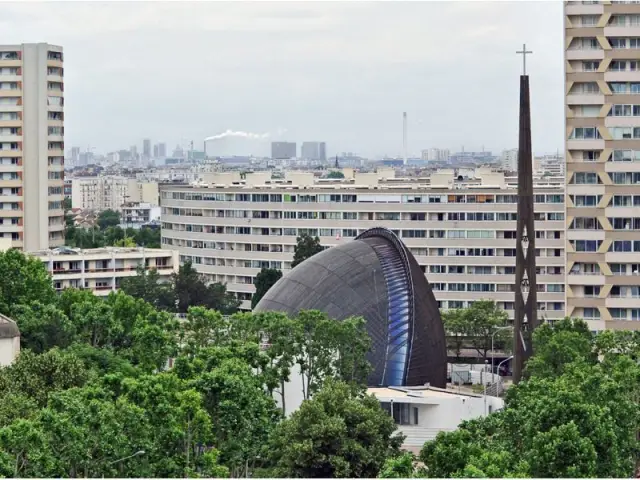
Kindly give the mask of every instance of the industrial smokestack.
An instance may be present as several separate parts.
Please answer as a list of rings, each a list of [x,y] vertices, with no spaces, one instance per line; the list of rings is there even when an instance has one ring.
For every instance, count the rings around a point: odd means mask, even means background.
[[[407,164],[407,113],[403,111],[403,162],[406,167]]]

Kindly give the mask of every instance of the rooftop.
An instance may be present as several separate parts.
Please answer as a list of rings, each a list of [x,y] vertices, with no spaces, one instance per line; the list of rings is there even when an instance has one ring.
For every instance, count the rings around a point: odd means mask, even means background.
[[[359,172],[349,168],[341,169],[345,178],[340,179],[319,177],[316,172],[286,171],[284,177],[273,177],[271,172],[253,172],[242,174],[234,172],[203,173],[200,180],[191,184],[172,185],[160,184],[161,189],[183,188],[188,189],[196,187],[215,189],[227,188],[269,190],[278,189],[361,190],[410,191],[429,189],[446,191],[466,189],[471,190],[517,190],[517,174],[512,174],[486,167],[480,168],[450,168],[427,172],[419,172],[413,176],[396,177],[394,169],[379,169],[375,172]],[[546,188],[556,190],[564,188],[565,180],[562,176],[549,176],[534,179],[534,186],[537,190]]]
[[[20,337],[20,332],[15,322],[9,318],[5,316],[0,314],[0,339],[7,338],[11,338]]]
[[[402,399],[410,403],[423,403],[419,400],[436,399],[469,398],[481,398],[481,396],[474,394],[461,392],[457,389],[444,389],[428,386],[421,387],[372,387],[367,389],[367,393],[375,395],[379,400],[383,401],[387,399]]]
[[[65,246],[61,246],[53,249],[49,249],[30,252],[31,255],[38,256],[61,255],[90,255],[111,254],[144,253],[169,252],[169,250],[161,249],[138,247],[112,247],[110,246],[101,248],[87,249],[74,248]]]

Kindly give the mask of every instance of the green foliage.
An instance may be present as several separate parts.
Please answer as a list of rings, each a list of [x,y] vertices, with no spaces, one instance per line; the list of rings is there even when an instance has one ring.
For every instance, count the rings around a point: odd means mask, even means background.
[[[67,226],[65,236],[65,244],[68,246],[86,249],[91,248],[99,248],[107,246],[139,246],[149,248],[161,248],[161,232],[159,228],[148,227],[144,226],[138,229],[130,228],[123,229],[118,225],[112,226],[108,226],[103,230],[97,227],[93,228],[84,228],[73,226],[73,220],[67,217]]]
[[[508,390],[504,409],[487,417],[463,423],[457,431],[439,434],[435,441],[426,443],[420,455],[429,477],[465,477],[470,478],[511,477],[565,478],[570,477],[630,477],[634,475],[639,444],[637,434],[640,427],[640,406],[637,401],[640,391],[640,365],[626,353],[633,350],[633,335],[608,334],[602,339],[593,336],[584,322],[565,318],[553,326],[543,325],[534,332],[534,356],[527,364],[527,379]],[[596,355],[599,350],[603,351],[601,362]],[[616,346],[616,339],[625,340]]]
[[[413,454],[406,452],[396,457],[388,457],[385,462],[377,478],[407,478],[418,477],[414,464],[415,459]]]
[[[299,478],[375,478],[383,466],[388,455],[397,454],[403,438],[393,434],[396,428],[394,421],[381,407],[379,403],[374,397],[355,393],[348,384],[328,380],[312,399],[304,401],[300,408],[289,418],[279,424],[271,438],[268,450],[268,455],[280,476]]]
[[[494,347],[502,346],[502,348],[508,347],[512,333],[508,330],[496,330],[496,327],[503,327],[507,325],[508,316],[505,311],[496,306],[495,302],[487,300],[474,301],[468,309],[454,309],[443,312],[442,317],[447,335],[448,348],[454,351],[459,358],[462,347],[472,348],[476,350],[483,360],[487,359],[491,346],[492,337],[494,334]]]
[[[252,310],[268,291],[282,276],[282,272],[276,269],[262,268],[255,279],[255,285],[256,291],[252,296],[251,303]]]
[[[234,295],[226,291],[226,287],[218,283],[207,284],[203,276],[196,271],[190,262],[186,262],[179,267],[179,272],[173,275],[172,279],[173,289],[176,301],[177,312],[182,313],[187,313],[190,306],[201,306],[219,311],[223,314],[230,314],[236,312],[239,305],[239,302]]]
[[[190,307],[199,306],[218,311],[226,315],[236,312],[240,303],[234,295],[228,292],[223,284],[217,283],[207,284],[205,278],[195,270],[189,261],[180,267],[178,272],[173,274],[169,282],[162,281],[157,271],[153,269],[148,271],[142,266],[138,267],[136,275],[123,280],[120,290],[128,295],[141,299],[158,309],[172,312],[187,313]]]
[[[294,257],[291,266],[293,268],[305,260],[322,251],[323,247],[320,245],[320,241],[318,237],[312,237],[307,234],[303,234],[296,238],[297,242],[294,248]]]
[[[342,171],[332,171],[328,173],[327,178],[332,179],[344,179],[345,177]]]
[[[114,227],[119,225],[120,221],[120,213],[110,209],[108,209],[101,212],[98,216],[97,222],[100,229],[105,231],[109,227]]]
[[[46,268],[40,259],[28,256],[17,250],[10,249],[0,253],[0,270],[2,274],[0,278],[0,313],[11,317],[15,316],[17,305],[29,305],[37,301],[44,305],[55,304],[55,292],[52,286],[51,278]]]
[[[320,475],[315,462],[319,459],[331,475],[346,474],[376,476],[388,455],[397,456],[400,439],[391,436],[396,426],[374,398],[362,395],[370,367],[366,359],[370,344],[362,317],[338,322],[317,311],[301,312],[294,319],[277,312],[237,313],[228,318],[222,315],[238,306],[221,285],[205,285],[203,279],[187,264],[170,284],[161,284],[154,272],[142,272],[125,284],[134,297],[122,291],[99,298],[87,290],[66,289],[56,296],[39,261],[33,262],[17,251],[0,258],[24,275],[5,275],[6,289],[0,289],[0,303],[15,317],[22,332],[22,351],[12,365],[0,369],[0,477],[195,477],[258,476],[313,471]],[[284,387],[294,367],[303,371],[306,397],[313,396],[302,415],[283,422],[285,406]],[[315,452],[308,462],[295,456],[295,442],[303,442],[309,450],[304,434],[315,440],[327,453]],[[176,303],[188,313],[182,322],[164,308]],[[288,431],[293,442],[276,458],[270,446],[289,441]],[[174,359],[174,368],[167,369],[168,359]],[[222,312],[208,308],[220,304]],[[282,412],[277,406],[275,398],[281,400]]]

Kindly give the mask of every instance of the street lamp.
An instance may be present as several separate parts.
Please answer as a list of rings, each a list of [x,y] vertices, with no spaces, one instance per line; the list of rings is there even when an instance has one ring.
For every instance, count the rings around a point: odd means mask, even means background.
[[[111,462],[107,463],[107,467],[124,461],[137,456],[144,455],[146,452],[144,450],[140,450],[130,455],[116,460]],[[104,475],[101,477],[104,478]]]
[[[513,359],[515,357],[512,355],[510,356],[501,362],[499,363],[498,368],[499,369],[501,365]]]
[[[137,456],[144,455],[146,452],[143,450],[139,450],[131,455],[124,457],[109,463],[106,465],[113,465],[117,463],[119,463],[123,461]]]
[[[496,382],[495,381],[494,376],[494,340],[495,334],[499,332],[501,330],[509,329],[513,329],[513,326],[504,326],[502,327],[494,327],[495,329],[491,337],[491,350],[492,354],[491,359],[492,379],[492,383]]]

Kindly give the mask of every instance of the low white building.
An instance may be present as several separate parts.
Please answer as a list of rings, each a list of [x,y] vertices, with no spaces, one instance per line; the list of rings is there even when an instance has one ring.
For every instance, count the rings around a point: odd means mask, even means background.
[[[385,410],[392,414],[400,432],[406,436],[403,448],[417,454],[426,442],[434,439],[440,431],[454,431],[462,421],[474,419],[504,408],[504,402],[501,398],[489,396],[461,393],[453,389],[442,389],[426,386],[424,387],[403,387],[369,388],[368,393],[373,395],[378,399]]]
[[[164,249],[109,247],[83,250],[66,247],[62,247],[54,249],[32,252],[31,255],[40,258],[52,276],[54,288],[59,291],[69,287],[90,289],[97,295],[106,295],[118,289],[123,278],[135,276],[139,265],[144,265],[146,270],[156,269],[161,278],[168,280],[173,273],[178,271],[179,265],[177,251]]]
[[[15,359],[18,355],[20,351],[20,332],[15,322],[4,315],[0,315],[0,367],[4,367],[12,364]]]
[[[134,202],[129,202],[122,205],[121,226],[125,228],[139,228],[144,224],[160,220],[161,212],[161,208],[158,206],[150,203]]]

